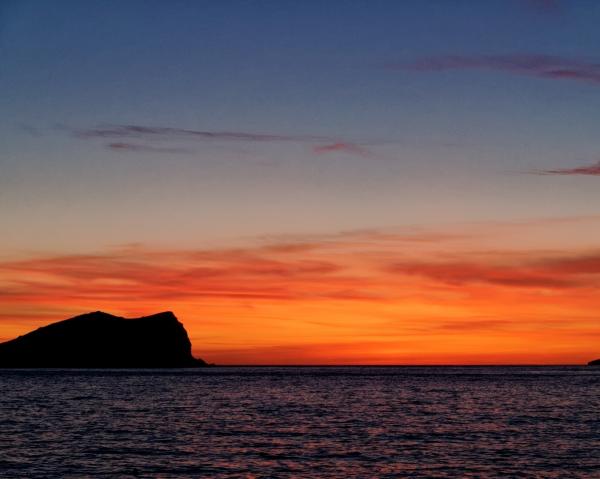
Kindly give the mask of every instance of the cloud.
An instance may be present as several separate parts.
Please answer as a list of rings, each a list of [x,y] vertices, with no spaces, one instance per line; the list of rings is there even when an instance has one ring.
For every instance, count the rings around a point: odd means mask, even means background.
[[[388,269],[396,274],[420,276],[438,282],[454,286],[463,286],[471,284],[485,284],[516,288],[538,288],[559,289],[585,287],[597,287],[600,283],[600,253],[595,253],[576,256],[552,257],[537,257],[531,254],[525,260],[517,255],[503,255],[496,253],[496,257],[471,259],[467,258],[451,261],[400,261],[392,264]]]
[[[118,249],[97,254],[48,256],[17,261],[0,262],[0,281],[5,286],[0,293],[6,302],[44,305],[87,304],[96,309],[96,303],[124,303],[136,297],[135,302],[159,302],[216,300],[285,301],[384,301],[390,297],[385,278],[375,265],[356,267],[356,261],[366,247],[371,255],[380,245],[383,251],[405,244],[440,242],[457,239],[454,235],[432,234],[428,236],[425,232],[391,233],[370,230],[365,231],[292,238],[288,237],[259,239],[257,246],[235,249],[152,250],[138,244],[126,245]],[[389,252],[383,252],[384,258],[388,258]]]
[[[503,330],[510,326],[514,325],[514,322],[504,319],[476,319],[469,318],[459,321],[446,321],[431,328],[431,329],[450,332],[480,331]]]
[[[129,152],[168,153],[172,153],[176,154],[181,153],[190,153],[190,150],[183,148],[175,148],[161,147],[146,145],[135,144],[123,142],[116,142],[107,144],[107,147],[112,150]]]
[[[579,285],[570,279],[563,279],[534,270],[520,267],[500,266],[490,264],[461,261],[441,263],[420,262],[394,263],[389,270],[404,275],[418,275],[439,282],[455,286],[462,286],[470,284],[487,284],[510,287],[525,288],[535,287],[542,288],[569,288]]]
[[[295,142],[318,141],[333,141],[330,137],[303,135],[284,135],[264,133],[257,133],[234,131],[219,131],[197,130],[167,127],[152,127],[136,125],[109,125],[88,129],[74,130],[74,134],[80,138],[99,138],[116,139],[120,138],[155,139],[180,139],[213,140],[252,142],[282,142],[291,141]]]
[[[86,129],[77,129],[71,130],[75,137],[82,139],[96,139],[115,140],[105,145],[112,150],[125,151],[168,153],[184,153],[190,151],[184,148],[156,146],[151,143],[156,141],[169,142],[194,141],[244,142],[249,143],[269,143],[290,142],[314,144],[325,143],[311,147],[315,154],[322,154],[336,152],[341,152],[365,157],[370,154],[367,150],[355,143],[332,137],[315,135],[289,135],[235,131],[200,130],[166,127],[153,127],[137,125],[109,125]],[[136,144],[125,140],[137,140]],[[147,142],[143,144],[139,142]]]
[[[534,172],[538,174],[555,175],[583,175],[600,176],[600,161],[596,162],[596,163],[589,165],[571,168],[545,170]]]
[[[569,256],[554,258],[540,259],[533,264],[542,269],[550,271],[554,274],[565,276],[574,275],[593,275],[600,274],[600,253],[592,253],[588,254]]]
[[[366,157],[371,154],[366,149],[354,143],[342,142],[336,142],[323,145],[320,145],[313,147],[313,153],[320,154],[337,153],[335,152],[351,154]]]
[[[345,231],[339,234],[338,237],[373,242],[412,243],[433,243],[438,244],[442,242],[453,241],[458,241],[472,238],[474,234],[468,234],[463,232],[459,233],[442,232],[420,231],[399,231],[397,232],[373,229],[364,229],[360,230],[355,230]]]
[[[592,251],[585,254],[553,254],[530,252],[499,252],[477,253],[458,251],[448,260],[439,260],[435,251],[420,251],[406,247],[413,238],[377,234],[362,236],[360,242],[350,233],[347,238],[333,235],[295,245],[289,241],[238,249],[178,250],[151,250],[139,245],[98,254],[52,256],[0,262],[1,297],[5,305],[50,308],[97,308],[103,305],[126,304],[170,304],[174,302],[191,302],[220,301],[231,305],[241,302],[290,302],[301,304],[307,301],[384,303],[412,297],[436,301],[449,291],[473,292],[485,287],[490,291],[512,291],[518,296],[524,289],[539,289],[570,292],[600,285],[600,253]]]
[[[324,259],[305,257],[282,258],[286,253],[279,254],[263,250],[153,251],[138,247],[117,252],[94,255],[68,255],[0,263],[0,279],[10,279],[11,286],[3,289],[4,301],[56,302],[87,301],[95,298],[99,301],[111,300],[118,301],[133,297],[139,300],[178,300],[188,298],[214,298],[270,300],[291,300],[306,297],[322,298],[339,297],[341,289],[347,286],[347,278],[342,277],[343,266]],[[339,275],[340,283],[335,279]]]
[[[555,80],[569,80],[595,84],[600,84],[600,63],[549,55],[511,54],[513,55],[492,55],[474,56],[452,55],[422,58],[409,63],[398,63],[385,65],[389,69],[399,69],[421,71],[471,70],[475,69],[500,71]]]
[[[428,361],[437,353],[440,361],[448,361],[448,354],[472,347],[471,352],[502,351],[499,340],[520,342],[528,335],[527,345],[560,335],[561,341],[587,341],[597,325],[598,291],[600,284],[600,250],[496,250],[477,242],[483,250],[473,251],[475,236],[463,243],[460,236],[412,229],[408,231],[371,230],[296,238],[255,239],[240,248],[153,249],[140,244],[130,244],[89,254],[48,255],[0,261],[0,322],[5,340],[42,325],[86,311],[102,309],[129,317],[166,309],[174,310],[186,324],[200,356],[221,363],[283,362],[287,350],[289,361],[332,362],[356,360],[397,362],[403,353],[413,363],[421,352]],[[293,344],[331,344],[341,343],[325,357],[310,351],[300,359]],[[281,351],[259,350],[269,346],[282,347]],[[454,335],[465,339],[454,343],[447,338]],[[549,223],[548,232],[556,231],[556,225]],[[249,352],[232,350],[247,347]]]

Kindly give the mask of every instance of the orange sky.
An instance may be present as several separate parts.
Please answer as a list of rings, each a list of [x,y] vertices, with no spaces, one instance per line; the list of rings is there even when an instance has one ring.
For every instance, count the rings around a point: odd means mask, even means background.
[[[336,234],[249,240],[245,246],[180,250],[166,250],[135,244],[83,255],[33,255],[4,259],[0,264],[0,339],[6,340],[47,323],[96,309],[126,316],[137,316],[172,309],[189,331],[195,355],[219,364],[372,364],[583,363],[599,355],[600,251],[593,248],[593,239],[600,231],[600,217],[537,219],[528,222],[451,225],[436,229],[414,228],[354,231]]]

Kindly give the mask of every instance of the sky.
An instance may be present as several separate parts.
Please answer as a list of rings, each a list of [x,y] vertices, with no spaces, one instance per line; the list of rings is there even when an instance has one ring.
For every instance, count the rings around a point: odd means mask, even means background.
[[[600,140],[600,3],[591,0],[413,1],[231,1],[216,2],[103,1],[4,1],[0,5],[0,341],[54,321],[95,310],[133,317],[172,309],[188,330],[196,356],[220,364],[575,364],[600,356]]]

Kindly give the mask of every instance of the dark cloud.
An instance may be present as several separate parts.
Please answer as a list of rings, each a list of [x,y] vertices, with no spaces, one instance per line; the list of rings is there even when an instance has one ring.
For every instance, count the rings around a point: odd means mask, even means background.
[[[284,135],[264,133],[257,133],[234,131],[218,131],[200,130],[166,127],[151,127],[136,125],[110,125],[87,129],[74,130],[74,134],[80,138],[100,138],[113,139],[126,138],[149,139],[183,139],[210,140],[238,141],[247,142],[274,142],[293,141],[297,142],[324,141],[333,141],[331,138],[319,136],[301,135]]]
[[[234,131],[221,131],[197,130],[167,127],[152,127],[137,125],[109,125],[86,129],[77,129],[71,130],[76,137],[82,139],[95,139],[114,140],[106,145],[109,149],[123,151],[175,153],[189,152],[186,148],[158,146],[152,143],[159,141],[171,144],[183,141],[207,141],[265,143],[292,142],[313,144],[322,143],[312,147],[313,152],[317,154],[340,152],[362,156],[368,156],[369,152],[357,144],[331,137],[314,135],[288,135]],[[136,140],[135,144],[126,140]]]
[[[576,81],[596,84],[600,84],[600,63],[576,59],[546,55],[511,54],[513,55],[494,55],[472,56],[455,55],[421,58],[409,63],[398,63],[385,65],[390,69],[402,69],[420,71],[437,71],[474,69],[502,71],[512,73],[550,79]]]
[[[175,148],[161,147],[148,145],[144,145],[122,142],[114,142],[106,145],[109,149],[119,151],[161,153],[190,153],[190,149],[180,148]]]

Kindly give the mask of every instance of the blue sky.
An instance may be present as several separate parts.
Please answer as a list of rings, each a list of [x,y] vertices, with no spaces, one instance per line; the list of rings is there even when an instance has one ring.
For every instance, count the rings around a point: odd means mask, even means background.
[[[596,132],[600,119],[600,82],[593,79],[600,57],[600,4],[590,1],[514,1],[314,2],[4,2],[0,10],[0,107],[3,113],[0,119],[0,214],[10,230],[0,241],[6,252],[65,249],[85,250],[134,241],[181,243],[274,234],[323,232],[376,227],[594,214],[598,192],[595,175],[537,175],[530,172],[566,170],[596,163],[600,158]],[[587,72],[589,78],[547,78],[532,69],[515,71],[516,60],[542,55]],[[286,136],[285,140],[197,139],[178,130]],[[480,61],[479,67],[412,69],[413,62],[453,57]],[[97,129],[127,125],[169,129],[158,134],[107,137]],[[321,145],[357,145],[316,152]],[[505,68],[493,63],[498,57],[508,58]]]

